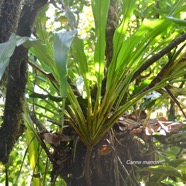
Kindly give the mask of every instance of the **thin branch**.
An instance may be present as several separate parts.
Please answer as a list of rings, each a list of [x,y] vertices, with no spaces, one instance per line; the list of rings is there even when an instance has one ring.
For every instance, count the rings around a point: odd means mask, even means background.
[[[44,70],[39,67],[35,64],[30,61],[28,61],[26,62],[36,70],[43,74],[45,76],[51,81],[55,83],[57,83],[57,82],[52,73],[44,71]]]
[[[186,115],[181,106],[179,102],[170,90],[166,85],[165,89],[172,99],[176,104],[178,106],[182,113],[186,120]]]

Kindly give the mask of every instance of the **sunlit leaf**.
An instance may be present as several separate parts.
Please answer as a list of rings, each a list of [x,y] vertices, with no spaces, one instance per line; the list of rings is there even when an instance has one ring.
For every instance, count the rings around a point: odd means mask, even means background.
[[[171,16],[167,17],[168,19],[181,26],[184,26],[185,28],[186,24],[186,20],[182,20],[177,18],[175,18]]]
[[[37,140],[35,139],[39,138],[36,131],[35,130],[33,126],[33,123],[28,114],[29,113],[25,113],[24,115],[25,123],[27,128],[25,132],[26,138],[26,142],[28,146],[29,160],[30,166],[33,172],[32,185],[34,186],[41,185],[41,181],[40,176],[38,177],[34,177],[34,175],[40,175],[36,168],[38,162],[37,161],[39,158],[39,151],[38,153],[39,148],[39,144]],[[39,165],[40,169],[44,171],[44,167],[42,162],[39,162]]]
[[[130,19],[131,16],[134,10],[136,0],[124,0],[122,1],[123,3],[123,19],[120,25],[117,29],[114,35],[114,55],[117,55],[119,50],[120,50],[121,44],[123,43],[125,36],[126,38],[126,33]]]
[[[104,69],[105,63],[104,65],[105,50],[106,44],[105,37],[105,33],[107,20],[109,4],[110,4],[110,0],[106,0],[102,1],[98,0],[92,0],[92,8],[94,17],[95,25],[96,41],[95,45],[94,58],[94,63],[95,69],[97,73],[97,88],[98,86],[97,95],[96,104],[99,104],[100,103],[101,93],[101,86],[104,75]],[[97,107],[96,105],[95,107]],[[97,108],[96,109],[97,111]]]
[[[54,55],[56,67],[56,71],[58,72],[60,79],[60,89],[62,98],[67,96],[67,74],[68,56],[72,42],[77,32],[76,30],[73,31],[68,31],[64,32],[62,31],[58,32],[55,34],[54,43]]]

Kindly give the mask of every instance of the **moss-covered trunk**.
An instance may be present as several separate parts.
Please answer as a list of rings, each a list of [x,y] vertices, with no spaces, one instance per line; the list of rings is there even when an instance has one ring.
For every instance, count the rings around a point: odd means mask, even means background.
[[[14,53],[10,60],[8,68],[7,89],[6,94],[6,98],[4,116],[3,122],[0,129],[0,161],[4,163],[8,162],[8,157],[15,143],[19,137],[23,134],[24,128],[23,120],[23,116],[22,116],[25,98],[25,88],[27,80],[27,64],[28,50],[22,46],[16,48]],[[4,42],[8,40],[12,32],[16,32],[17,35],[24,36],[30,36],[32,29],[37,13],[47,2],[47,0],[37,0],[28,2],[24,5],[22,9],[20,9],[21,5],[20,4],[20,0],[8,0],[6,1],[2,1],[0,5],[1,15],[0,20],[1,24],[0,31],[0,42]]]

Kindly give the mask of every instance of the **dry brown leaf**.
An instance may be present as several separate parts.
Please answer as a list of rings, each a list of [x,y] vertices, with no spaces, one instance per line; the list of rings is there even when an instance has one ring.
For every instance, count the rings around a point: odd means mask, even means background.
[[[181,128],[183,124],[183,122],[177,122],[169,121],[164,117],[160,117],[156,120],[149,120],[154,122],[147,122],[147,124],[145,130],[146,135],[152,135],[158,132],[160,136],[161,135],[165,135],[164,136],[168,134],[166,133],[174,133],[178,132]]]
[[[168,121],[164,121],[158,120],[158,122],[162,128],[163,129],[168,133],[175,133],[179,131],[182,127],[183,126],[183,122],[178,122]]]
[[[140,124],[135,121],[131,119],[124,119],[124,120],[119,122],[120,125],[119,126],[120,130],[123,131],[122,128],[122,127],[126,127],[125,128],[127,127],[128,130],[131,130],[140,126]]]
[[[148,125],[145,127],[145,131],[146,135],[151,135],[157,133],[161,128],[159,125],[155,124],[154,125],[150,124],[152,125]]]
[[[61,133],[60,132],[56,132],[54,133],[45,133],[43,134],[43,138],[49,143],[54,145],[57,146],[60,144],[61,138]]]

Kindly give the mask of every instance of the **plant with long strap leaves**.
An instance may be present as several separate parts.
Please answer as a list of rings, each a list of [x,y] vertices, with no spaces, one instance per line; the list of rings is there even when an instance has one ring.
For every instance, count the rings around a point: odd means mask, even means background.
[[[47,46],[51,44],[43,37],[42,41],[48,45],[43,45],[39,42],[34,42],[31,51],[41,62],[49,67],[55,78],[58,82],[60,87],[60,94],[63,100],[63,110],[62,114],[69,119],[71,125],[80,137],[84,144],[88,147],[92,147],[102,139],[105,134],[124,113],[139,100],[150,92],[164,87],[173,80],[185,74],[185,65],[183,64],[181,68],[174,62],[175,71],[170,71],[170,73],[164,75],[163,79],[153,86],[132,97],[128,97],[123,103],[124,97],[128,91],[131,83],[139,70],[142,69],[144,64],[155,52],[158,53],[165,45],[164,41],[160,41],[159,45],[152,52],[148,49],[161,37],[169,30],[174,30],[178,24],[184,26],[186,22],[175,18],[184,7],[181,0],[176,3],[170,12],[169,16],[161,19],[145,19],[137,30],[131,34],[126,31],[135,7],[136,0],[123,0],[122,4],[123,8],[123,17],[119,26],[116,30],[113,39],[113,58],[106,72],[105,70],[105,49],[106,45],[105,34],[109,5],[110,1],[108,0],[103,1],[95,0],[91,3],[94,17],[95,27],[95,33],[94,60],[93,62],[95,71],[91,70],[87,57],[84,51],[84,47],[83,40],[78,38],[78,34],[76,30],[55,33],[54,40],[54,55],[52,54],[51,47]],[[87,100],[86,113],[82,110],[81,104],[78,100],[78,98],[71,86],[67,81],[69,76],[68,71],[68,60],[69,52],[72,52],[74,58],[77,62],[79,72],[82,76]],[[92,82],[91,78],[92,76],[96,77],[96,92],[95,101],[91,95],[91,88]],[[180,33],[176,33],[172,35],[165,39],[167,43],[176,37]],[[104,95],[102,95],[103,87],[102,85],[104,77],[106,77],[106,85]],[[66,106],[65,104],[66,97],[70,103]]]

